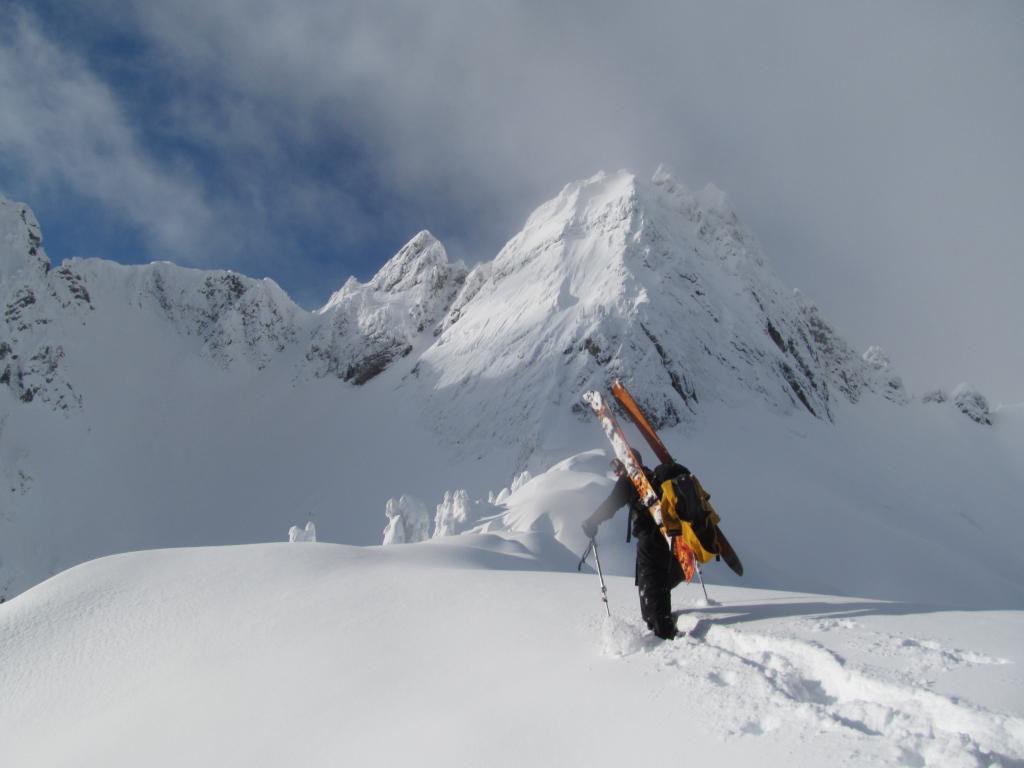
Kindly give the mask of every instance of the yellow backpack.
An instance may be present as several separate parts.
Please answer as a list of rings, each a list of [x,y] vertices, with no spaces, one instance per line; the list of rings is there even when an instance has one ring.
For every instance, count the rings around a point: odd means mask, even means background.
[[[710,502],[710,494],[705,490],[696,476],[692,474],[684,474],[663,482],[661,486],[661,508],[666,531],[674,535],[680,535],[701,563],[705,563],[716,557],[720,553],[717,538],[717,528],[720,518]]]

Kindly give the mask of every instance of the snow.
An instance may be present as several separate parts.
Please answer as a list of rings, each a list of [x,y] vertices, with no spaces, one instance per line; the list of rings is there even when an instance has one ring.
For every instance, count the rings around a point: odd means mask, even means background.
[[[313,521],[308,521],[304,527],[292,526],[289,530],[289,543],[316,542],[316,529]]]
[[[430,538],[430,518],[425,504],[417,498],[407,495],[403,495],[396,499],[389,499],[386,504],[385,513],[389,521],[384,531],[383,544],[415,543]]]
[[[467,272],[428,231],[419,233],[367,284],[349,280],[318,313],[303,312],[270,280],[156,264],[134,267],[77,258],[52,269],[29,208],[0,199],[0,600],[0,765],[620,764],[666,759],[665,743],[678,743],[686,759],[729,765],[1020,765],[1024,759],[1020,662],[1024,624],[1024,474],[1024,404],[994,406],[966,384],[946,395],[912,399],[881,348],[855,353],[811,302],[781,284],[719,189],[691,193],[662,167],[650,183],[624,171],[575,182],[539,208],[496,258]],[[606,621],[595,574],[575,570],[586,542],[579,526],[612,489],[607,440],[578,397],[619,375],[655,418],[671,453],[700,476],[747,571],[742,580],[714,561],[703,570],[710,600],[693,584],[675,590],[682,640],[660,644],[639,623],[624,512],[597,536],[613,612]]]
[[[718,586],[709,587],[716,604],[699,608],[697,587],[683,586],[674,595],[684,638],[657,642],[638,624],[635,589],[628,577],[607,577],[612,617],[606,620],[595,574],[575,572],[572,558],[532,555],[514,539],[475,533],[400,547],[276,544],[152,551],[113,556],[78,566],[0,606],[0,765],[100,766],[255,765],[622,765],[666,759],[666,752],[721,765],[843,765],[1011,766],[1024,759],[1024,684],[1021,673],[1023,617],[1020,611],[952,611],[911,604]]]
[[[453,492],[446,491],[442,501],[436,508],[434,531],[433,535],[437,537],[454,536],[465,530],[467,521],[469,517],[470,501],[466,489],[459,489]]]
[[[607,492],[608,446],[578,396],[618,375],[662,423],[662,436],[676,456],[701,476],[747,569],[745,586],[1014,610],[1024,604],[1024,557],[1012,543],[1022,539],[1024,420],[1013,406],[988,407],[990,425],[974,423],[956,408],[907,397],[888,357],[876,347],[864,358],[843,341],[814,305],[781,284],[733,213],[661,172],[651,183],[623,171],[576,182],[536,210],[498,257],[466,274],[427,231],[417,235],[366,285],[351,281],[319,314],[302,312],[272,281],[157,264],[131,268],[98,260],[75,260],[50,270],[38,226],[25,206],[0,206],[5,276],[0,292],[7,303],[0,353],[0,598],[8,598],[76,563],[102,555],[145,548],[277,541],[296,520],[316,519],[321,540],[378,545],[388,500],[405,495],[442,514],[445,530],[550,535],[554,546],[580,551],[579,525]],[[610,573],[631,574],[633,557],[617,531],[606,544]],[[714,582],[740,584],[718,567],[707,575]],[[379,366],[380,372],[358,387],[351,383]],[[958,389],[960,405],[980,402]]]

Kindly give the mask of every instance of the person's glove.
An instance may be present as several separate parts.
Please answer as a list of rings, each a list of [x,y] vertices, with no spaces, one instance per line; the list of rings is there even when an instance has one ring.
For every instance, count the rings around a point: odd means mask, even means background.
[[[597,536],[598,524],[590,518],[586,518],[583,522],[581,526],[584,533],[588,539],[593,539]]]

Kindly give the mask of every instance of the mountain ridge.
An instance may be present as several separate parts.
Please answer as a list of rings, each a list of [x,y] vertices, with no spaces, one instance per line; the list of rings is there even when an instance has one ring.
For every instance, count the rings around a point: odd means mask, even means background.
[[[3,271],[8,326],[27,332],[33,323],[26,309],[37,302],[35,325],[51,323],[39,310],[60,311],[35,294],[58,299],[61,311],[75,304],[93,307],[89,284],[124,282],[127,302],[141,304],[151,299],[182,334],[204,339],[204,354],[224,366],[246,356],[260,369],[288,347],[303,344],[308,370],[302,374],[336,378],[362,385],[417,346],[416,337],[428,330],[438,339],[427,346],[424,363],[435,364],[430,348],[459,343],[456,325],[482,303],[481,291],[499,294],[485,310],[502,301],[498,288],[520,270],[538,272],[559,292],[545,297],[553,314],[579,304],[580,272],[598,283],[573,320],[576,336],[564,338],[563,353],[570,358],[585,352],[607,371],[606,381],[653,360],[666,373],[637,393],[658,425],[669,426],[694,415],[701,396],[719,396],[720,381],[700,392],[697,383],[714,358],[775,407],[803,407],[817,417],[830,418],[829,404],[837,392],[854,403],[865,390],[885,393],[897,402],[906,400],[899,378],[885,365],[864,362],[803,296],[791,301],[774,275],[767,270],[759,246],[741,224],[723,193],[712,187],[694,196],[660,167],[649,184],[627,172],[597,175],[568,185],[554,198],[541,206],[493,260],[468,269],[464,264],[449,264],[443,245],[425,229],[416,235],[364,285],[351,277],[319,310],[307,312],[297,305],[269,278],[260,281],[227,270],[190,270],[165,262],[126,267],[97,259],[69,259],[51,273],[41,233],[28,206],[4,202],[23,222],[22,232],[9,234]],[[741,286],[759,306],[754,319],[762,332],[709,338],[704,322],[750,324],[751,318],[720,317],[728,296],[709,297],[701,283],[706,269],[718,261],[716,279],[726,275],[747,283]],[[661,341],[669,330],[651,310],[652,277],[690,282],[689,296],[677,291],[665,301],[690,304],[687,320],[699,319],[700,345]],[[620,252],[601,254],[612,276],[597,274],[574,250],[600,250],[595,239]],[[548,264],[539,270],[529,265],[535,258],[576,258],[570,273]],[[20,278],[48,281],[47,291],[15,286]],[[627,328],[600,321],[606,306]],[[774,375],[752,370],[758,359],[767,362]],[[623,335],[639,335],[632,348],[622,348]],[[740,356],[727,360],[719,350],[731,346]],[[691,227],[680,243],[679,216]],[[594,378],[594,370],[577,371],[576,379]],[[889,374],[882,387],[871,371]]]
[[[301,309],[275,282],[221,270],[188,269],[165,262],[130,267],[98,259],[69,259],[54,269],[43,247],[42,231],[28,207],[0,199],[0,492],[0,595],[10,595],[81,559],[129,549],[276,540],[295,523],[315,517],[323,535],[353,544],[378,543],[387,499],[405,494],[429,500],[460,488],[481,499],[525,470],[540,473],[599,441],[588,414],[577,407],[580,393],[622,377],[660,428],[683,436],[701,434],[723,413],[751,408],[838,426],[841,414],[875,399],[889,408],[911,401],[882,351],[858,356],[809,301],[783,286],[723,195],[713,187],[694,195],[661,169],[651,181],[623,171],[574,182],[536,210],[495,259],[471,267],[449,261],[443,245],[423,229],[366,283],[349,279],[319,311]],[[999,430],[999,420],[968,390],[926,404],[946,403]]]

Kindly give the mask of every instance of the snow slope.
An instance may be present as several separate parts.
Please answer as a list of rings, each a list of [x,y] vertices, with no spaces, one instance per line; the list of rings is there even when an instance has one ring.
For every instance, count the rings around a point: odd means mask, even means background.
[[[325,544],[286,544],[154,551],[113,556],[75,567],[0,606],[0,765],[99,766],[618,765],[675,761],[721,765],[812,766],[826,765],[1011,766],[1024,762],[1023,614],[1019,611],[948,611],[908,604],[725,587],[712,587],[713,604],[701,607],[693,585],[675,591],[682,639],[660,644],[638,628],[635,591],[629,578],[608,578],[613,619],[605,620],[595,574],[572,571],[574,558],[564,551],[531,552],[543,538],[476,534],[406,546],[357,548]]]

